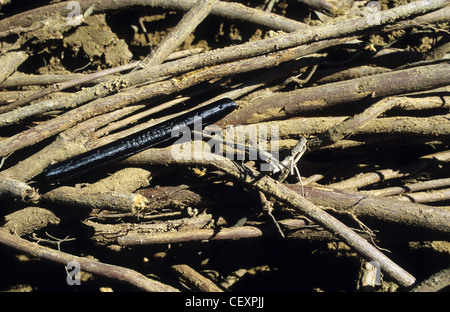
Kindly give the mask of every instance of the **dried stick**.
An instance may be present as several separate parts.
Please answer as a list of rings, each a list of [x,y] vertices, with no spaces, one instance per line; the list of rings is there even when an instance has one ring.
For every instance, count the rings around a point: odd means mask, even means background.
[[[386,32],[398,30],[407,29],[413,27],[419,27],[426,28],[431,27],[432,24],[436,24],[448,22],[450,18],[450,6],[445,6],[445,7],[430,13],[424,15],[418,16],[412,19],[408,19],[395,24],[396,25],[389,25],[382,27],[382,31]]]
[[[304,186],[305,197],[316,205],[326,207],[331,207],[337,212],[348,212],[358,217],[369,218],[394,224],[400,224],[419,229],[424,229],[432,231],[435,233],[440,233],[446,237],[450,234],[450,212],[444,209],[420,204],[403,202],[395,199],[370,196],[364,195],[358,192],[344,191],[326,186],[314,187]],[[288,187],[298,192],[302,191],[299,185],[288,185]]]
[[[320,71],[316,71],[314,82],[316,84],[322,84],[358,78],[365,76],[367,76],[384,73],[392,71],[391,69],[383,67],[377,67],[365,65],[360,66],[342,69],[337,70],[337,69],[326,70]]]
[[[382,253],[346,226],[344,224],[299,195],[298,193],[290,189],[269,177],[263,175],[248,167],[239,165],[226,158],[212,153],[207,159],[211,160],[210,165],[226,173],[252,188],[263,192],[266,196],[270,196],[288,205],[324,227],[325,228],[342,239],[345,243],[354,248],[366,258],[370,260],[374,260],[379,262],[382,269],[386,272],[403,286],[409,286],[414,283],[415,278],[401,268]],[[172,157],[169,149],[169,155],[165,155],[167,159]],[[198,155],[193,160],[203,158]],[[216,235],[221,235],[219,231]]]
[[[431,117],[382,117],[371,120],[357,128],[348,128],[349,133],[340,132],[344,135],[341,140],[346,136],[359,135],[386,135],[384,138],[391,136],[401,135],[406,137],[411,136],[444,138],[450,136],[450,124],[447,116],[433,116]],[[278,129],[278,134],[280,139],[299,139],[304,136],[320,135],[335,127],[340,127],[341,123],[348,121],[352,117],[308,117],[304,118],[297,118],[267,122],[263,122],[255,124],[251,124],[248,126],[257,125],[263,127],[267,127],[269,133],[272,127]],[[319,142],[319,138],[313,141]],[[403,99],[398,102],[402,103]]]
[[[231,75],[237,72],[246,72],[258,69],[275,66],[280,63],[288,61],[305,55],[329,45],[331,43],[336,43],[341,39],[334,41],[320,42],[306,46],[302,46],[295,48],[274,53],[267,56],[262,56],[244,60],[223,64],[197,71],[195,75],[189,73],[183,76],[156,83],[138,88],[131,91],[125,91],[104,99],[99,99],[77,108],[44,123],[40,124],[33,128],[22,132],[0,142],[0,157],[22,148],[33,144],[58,133],[88,118],[120,108],[125,106],[131,104],[160,95],[165,95],[173,92],[177,92],[209,79]],[[39,108],[46,112],[49,108],[41,104]],[[83,96],[79,97],[79,102],[83,102],[85,98],[85,92]],[[22,109],[28,109],[32,106],[16,109],[12,113],[16,112]],[[59,100],[60,104],[64,104],[64,101]],[[139,73],[146,70],[140,70],[135,73]],[[7,113],[0,116],[5,121],[2,117],[10,113]],[[51,106],[51,110],[56,108]]]
[[[22,106],[32,101],[36,100],[53,93],[59,91],[84,84],[88,82],[98,81],[102,81],[100,78],[133,68],[139,63],[137,62],[131,62],[131,63],[108,69],[100,71],[96,73],[88,75],[81,75],[80,77],[53,84],[49,87],[34,93],[11,104],[0,108],[0,114],[7,112]],[[58,79],[65,78],[63,77],[59,77]]]
[[[175,68],[184,71],[228,61],[251,56],[258,55],[315,41],[344,36],[348,36],[365,31],[373,30],[374,25],[365,18],[359,18],[314,28],[294,32],[294,33],[234,46],[204,53],[197,57],[190,57],[183,60],[184,64],[177,63]],[[380,12],[380,21],[379,25],[389,24],[412,15],[434,10],[443,6],[450,0],[441,0],[432,2],[433,6],[427,1],[421,1]],[[69,101],[72,107],[76,106],[99,97],[105,96],[120,87],[123,81],[119,81],[111,84],[101,85],[92,90],[79,91],[79,101],[75,102],[73,98]],[[141,83],[155,76],[153,71],[157,70],[161,74],[161,70],[154,67],[149,67],[144,70],[134,72],[122,77],[127,81],[129,85]],[[55,103],[51,102],[41,106],[47,107],[51,110]],[[19,116],[29,116],[29,113],[24,115],[22,112]]]
[[[328,186],[339,189],[344,189],[353,190],[385,180],[410,176],[428,168],[436,162],[444,163],[450,160],[450,151],[445,151],[443,152],[435,153],[428,155],[422,157],[410,164],[396,170],[390,169],[383,169],[372,172],[360,174],[351,178],[335,183],[329,184]]]
[[[198,0],[188,12],[183,17],[175,27],[157,46],[146,58],[142,60],[134,70],[135,70],[139,67],[144,68],[161,64],[167,57],[173,51],[184,42],[187,38],[203,20],[207,17],[217,0]]]
[[[428,190],[438,188],[446,187],[450,186],[450,178],[445,178],[443,179],[438,179],[415,183],[406,184],[402,186],[397,187],[393,187],[381,189],[365,191],[362,191],[362,193],[373,196],[391,196],[401,194]]]
[[[59,84],[43,90],[22,100],[5,107],[0,107],[0,114],[9,110],[22,106],[28,102],[39,98],[52,92],[75,86],[87,81],[132,68],[136,69],[136,66],[146,67],[159,65],[180,45],[181,45],[197,26],[209,13],[213,4],[217,0],[201,0],[188,12],[171,32],[165,37],[142,63],[132,63],[102,71],[95,74]],[[24,110],[14,111],[9,115],[26,117],[28,115],[23,115],[23,111],[30,111],[29,107]],[[96,94],[92,99],[100,95]],[[2,116],[7,119],[11,117]],[[82,90],[81,93],[87,93]]]
[[[358,129],[385,112],[398,105],[398,101],[394,98],[386,98],[374,104],[365,110],[361,113],[354,116],[330,128],[326,131],[320,135],[312,139],[308,143],[308,147],[311,151],[319,148],[324,145],[329,145],[335,143],[339,141],[345,137],[351,135],[355,129]]]
[[[436,292],[440,290],[445,288],[450,285],[450,268],[446,268],[434,274],[414,287],[411,291],[412,292]]]
[[[442,64],[425,66],[391,72],[339,82],[312,87],[284,93],[280,93],[269,96],[254,99],[238,110],[223,119],[221,123],[232,124],[245,124],[289,117],[294,116],[306,111],[317,110],[345,103],[353,102],[367,98],[378,98],[416,91],[436,88],[450,84],[450,64],[446,63]],[[265,112],[263,115],[259,112]]]
[[[107,81],[111,78],[104,77],[110,75],[134,68],[140,61],[133,61],[128,64],[122,65],[116,67],[103,70],[90,74],[75,73],[71,74],[44,74],[40,75],[26,74],[17,72],[7,78],[4,82],[0,83],[0,88],[7,88],[20,87],[34,85],[51,85],[55,84],[58,86],[51,86],[52,89],[60,90],[80,85],[94,85],[101,82]],[[197,49],[193,49],[174,52],[168,55],[165,61],[171,61],[194,55],[199,53],[203,50],[199,48]]]
[[[170,266],[173,271],[183,280],[191,287],[198,291],[209,292],[223,292],[223,290],[216,285],[209,279],[205,277],[189,266],[185,264],[174,264]]]
[[[0,180],[0,198],[8,197],[17,199],[23,202],[36,202],[39,200],[40,196],[37,190],[31,187],[27,184],[18,180],[9,178],[3,178],[3,176]]]
[[[178,290],[173,287],[152,279],[146,277],[140,273],[130,269],[100,262],[89,258],[76,256],[36,244],[8,233],[4,230],[0,230],[0,243],[33,256],[61,264],[66,265],[71,261],[77,261],[80,265],[81,270],[112,279],[127,283],[145,291],[158,292],[173,292]]]
[[[120,243],[119,240],[124,237],[133,238],[139,237],[144,240],[140,243],[144,243],[147,238],[152,242],[156,243],[160,242],[167,243],[176,242],[177,239],[186,240],[195,240],[197,236],[205,238],[203,228],[207,226],[214,219],[211,214],[202,213],[202,214],[191,217],[162,221],[147,222],[136,224],[123,223],[113,224],[106,224],[95,222],[91,220],[86,220],[82,222],[83,227],[91,229],[85,235],[90,239],[101,245],[115,244]],[[132,240],[130,244],[140,244],[139,240]],[[190,237],[188,233],[194,233],[194,236]],[[82,229],[78,234],[83,235]],[[179,236],[176,233],[184,233]]]
[[[145,233],[128,233],[117,238],[118,243],[123,246],[143,245],[152,244],[158,244],[177,243],[208,240],[224,240],[237,239],[261,237],[264,233],[260,228],[252,226],[239,226],[235,227],[218,229],[197,229],[191,230],[170,232],[152,233],[149,235],[145,235]]]
[[[85,221],[82,223],[94,231],[94,233],[88,233],[90,239],[99,244],[105,245],[118,243],[123,246],[129,246],[157,244],[166,244],[210,240],[220,240],[241,239],[256,238],[265,235],[270,235],[275,234],[279,231],[271,225],[257,224],[215,229],[204,229],[207,223],[212,222],[212,215],[204,214],[194,217],[155,223],[134,225],[130,224],[103,224],[90,221]],[[290,231],[309,229],[311,225],[300,219],[288,219],[277,222],[283,227]],[[321,236],[333,239],[330,234],[327,236],[321,232]],[[297,233],[296,238],[303,237]],[[172,230],[176,227],[177,231]]]
[[[450,190],[448,187],[447,189],[437,190],[425,192],[419,192],[407,194],[404,194],[399,196],[393,197],[396,199],[402,201],[407,201],[416,203],[437,202],[446,201],[450,199]]]
[[[16,71],[17,67],[18,67],[28,58],[28,54],[26,52],[20,51],[16,51],[18,52],[10,52],[0,57],[0,83],[4,81],[5,80]]]
[[[65,187],[63,186],[50,191],[41,196],[41,201],[61,204],[69,206],[84,207],[96,209],[116,211],[129,212],[136,214],[145,210],[148,202],[146,198],[141,195],[132,193],[123,193],[112,191],[93,192],[88,190],[80,189],[73,187]]]
[[[211,13],[225,18],[238,20],[251,23],[272,29],[283,30],[289,32],[297,30],[306,26],[303,23],[274,14],[247,7],[238,3],[230,3],[222,1],[218,1],[211,9]],[[99,2],[94,0],[78,0],[81,10],[84,11],[93,6],[93,14],[102,13],[114,10],[128,9],[133,6],[140,7],[162,7],[172,9],[187,11],[192,8],[196,0],[154,0],[150,1],[146,0],[124,0],[119,2],[112,0],[107,0]],[[66,16],[70,12],[66,7],[66,3],[56,3],[27,11],[5,19],[0,21],[0,32],[9,30],[12,27],[27,27],[43,16],[48,12],[57,12],[62,16]]]

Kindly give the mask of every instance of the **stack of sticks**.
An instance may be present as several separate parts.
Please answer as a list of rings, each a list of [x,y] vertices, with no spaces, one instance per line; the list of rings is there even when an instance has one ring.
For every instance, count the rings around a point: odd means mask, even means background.
[[[133,269],[68,253],[31,241],[47,231],[94,243],[101,250],[107,248],[132,256],[136,245],[187,244],[197,241],[232,240],[266,237],[276,239],[341,240],[366,261],[376,261],[387,278],[408,290],[439,290],[449,285],[448,270],[438,271],[432,282],[419,280],[377,248],[389,235],[376,235],[365,223],[383,224],[412,231],[404,240],[448,240],[450,231],[450,193],[448,137],[450,133],[449,100],[450,65],[448,61],[450,0],[420,1],[368,13],[363,10],[368,1],[356,1],[343,13],[326,1],[305,1],[320,19],[314,23],[304,23],[272,12],[278,1],[266,1],[264,9],[247,7],[237,3],[212,0],[173,1],[101,1],[78,1],[85,20],[94,15],[151,6],[186,12],[181,20],[144,59],[91,73],[39,75],[19,72],[20,66],[26,63],[34,46],[46,42],[38,36],[45,32],[63,35],[75,31],[78,26],[65,22],[68,10],[64,2],[40,7],[0,20],[0,39],[4,41],[0,61],[0,127],[5,130],[0,137],[0,193],[2,204],[8,207],[0,233],[0,244],[64,265],[73,260],[79,261],[82,270],[126,283],[147,291],[220,291],[233,289],[203,275],[186,263],[172,263],[160,254],[155,256],[186,282],[182,283],[147,276]],[[276,175],[258,170],[257,162],[244,158],[238,161],[212,151],[184,159],[175,159],[171,147],[151,148],[107,167],[104,172],[82,177],[65,185],[49,184],[40,177],[46,167],[167,120],[184,103],[205,104],[224,97],[234,99],[239,108],[218,122],[221,127],[247,125],[262,126],[279,131],[277,145],[287,160]],[[205,51],[198,49],[181,52],[177,50],[201,23],[207,23],[210,16],[277,32],[265,38]],[[433,39],[431,49],[413,54],[404,45],[414,35]],[[152,181],[165,181],[187,170],[194,177],[176,186],[177,179],[156,188]],[[207,190],[221,191],[216,185],[231,186],[235,196],[206,196]],[[400,34],[392,43],[376,46],[370,40],[377,36],[387,36],[394,33]],[[234,225],[224,216],[223,202],[239,219]],[[346,224],[349,215],[361,227],[358,231]],[[55,12],[42,19],[42,12]],[[405,59],[411,54],[416,57],[412,62]],[[56,241],[58,246],[69,243]]]

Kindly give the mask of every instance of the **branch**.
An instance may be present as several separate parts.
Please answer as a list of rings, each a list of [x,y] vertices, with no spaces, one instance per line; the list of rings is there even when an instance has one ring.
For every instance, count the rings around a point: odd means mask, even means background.
[[[256,9],[250,8],[238,3],[230,3],[222,1],[218,1],[211,9],[211,13],[228,19],[238,20],[255,24],[271,29],[283,30],[289,32],[297,30],[301,28],[305,28],[305,24],[300,22],[277,15]],[[102,13],[115,10],[121,10],[136,7],[161,7],[178,10],[188,11],[195,4],[196,0],[123,0],[119,2],[112,0],[105,0],[100,2],[95,0],[78,0],[81,10],[85,11],[94,5],[93,14]],[[24,12],[18,14],[0,21],[0,32],[9,30],[13,27],[27,27],[38,20],[48,12],[56,12],[63,16],[67,16],[70,11],[66,7],[67,3],[56,3],[50,5],[44,6]]]
[[[339,82],[301,89],[289,92],[275,94],[261,98],[256,98],[222,120],[222,124],[245,124],[296,116],[303,112],[323,109],[345,103],[353,102],[369,98],[380,98],[400,94],[426,90],[436,88],[450,84],[450,64],[445,63],[441,64],[425,66],[391,72]]]
[[[36,244],[8,233],[4,230],[0,230],[0,243],[13,248],[29,254],[33,256],[61,264],[66,265],[71,261],[77,261],[80,265],[81,270],[112,279],[127,283],[145,291],[158,292],[173,292],[178,290],[170,286],[149,278],[133,270],[126,268],[100,262],[89,258],[76,256]]]
[[[28,54],[26,52],[20,51],[16,51],[18,52],[10,52],[0,57],[0,84],[16,71],[17,67],[18,67],[28,58]]]
[[[171,53],[187,39],[187,38],[203,20],[207,17],[217,0],[198,0],[189,11],[185,14],[181,20],[159,44],[151,52],[146,58],[141,61],[138,67],[144,68],[161,64],[168,56]]]
[[[296,192],[290,189],[269,177],[263,175],[248,167],[239,165],[224,157],[214,154],[210,154],[207,158],[210,162],[209,164],[217,169],[222,171],[255,190],[263,192],[266,196],[270,196],[291,207],[321,225],[332,233],[338,236],[348,245],[354,248],[366,258],[370,260],[374,260],[379,262],[382,269],[404,286],[408,286],[413,284],[415,280],[412,276],[393,262],[377,249],[342,223],[301,196]],[[164,155],[166,161],[172,157],[170,149],[166,149],[168,153]],[[193,160],[203,158],[194,155]],[[181,163],[188,160],[181,160]],[[192,160],[188,162],[192,165]]]
[[[450,285],[450,268],[446,268],[438,272],[414,287],[411,291],[412,292],[436,292]]]
[[[4,140],[0,141],[0,157],[17,150],[34,144],[73,126],[82,121],[95,116],[121,108],[125,106],[159,96],[180,91],[204,81],[214,78],[223,77],[241,72],[247,72],[258,69],[271,67],[314,52],[330,44],[335,44],[342,39],[315,43],[308,46],[303,46],[253,58],[237,61],[199,70],[195,74],[191,73],[128,91],[124,91],[110,97],[95,100],[81,107],[76,108],[53,119]],[[71,97],[71,102],[64,99],[58,99],[50,103],[42,102],[37,105],[20,108],[10,113],[24,118],[25,111],[32,111],[35,107],[38,113],[56,109],[67,108],[77,103],[82,103],[86,100],[94,98],[101,94],[107,93],[103,84],[99,89],[79,91]],[[5,125],[17,120],[8,113],[0,115],[0,124]],[[140,70],[135,73],[145,72],[147,70]],[[37,112],[33,110],[32,115]]]

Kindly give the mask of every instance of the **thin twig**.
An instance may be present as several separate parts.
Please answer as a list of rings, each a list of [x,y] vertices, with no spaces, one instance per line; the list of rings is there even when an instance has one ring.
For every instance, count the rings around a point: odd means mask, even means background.
[[[195,29],[208,15],[217,0],[198,0],[188,12],[187,12],[176,26],[157,46],[147,57],[140,62],[138,66],[133,69],[144,68],[161,64],[168,56],[171,53],[187,39],[187,38]]]

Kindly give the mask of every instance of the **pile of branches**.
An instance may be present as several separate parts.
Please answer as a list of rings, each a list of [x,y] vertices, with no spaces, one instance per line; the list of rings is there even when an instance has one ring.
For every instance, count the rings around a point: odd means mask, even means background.
[[[1,55],[0,60],[0,149],[1,243],[17,253],[24,253],[65,266],[75,259],[83,271],[149,291],[233,291],[233,283],[221,272],[214,276],[201,271],[202,265],[196,261],[177,263],[177,250],[196,242],[211,244],[218,241],[240,242],[255,239],[342,242],[356,253],[361,262],[379,265],[383,278],[406,290],[437,291],[450,285],[448,269],[436,268],[434,277],[419,280],[402,266],[412,267],[413,258],[401,259],[402,267],[379,246],[392,241],[448,241],[450,230],[449,146],[450,122],[448,113],[449,101],[450,64],[448,60],[450,0],[412,1],[396,6],[389,2],[348,1],[339,5],[331,1],[262,1],[255,9],[239,3],[213,0],[129,1],[104,1],[80,0],[79,23],[69,22],[74,8],[63,2],[45,5],[0,20]],[[203,148],[201,157],[174,158],[171,146],[149,149],[68,183],[48,184],[41,176],[46,167],[164,121],[170,116],[221,98],[232,98],[239,108],[218,122],[218,126],[235,126],[237,132],[245,130],[238,125],[264,126],[278,131],[279,157],[253,159],[232,157]],[[106,55],[97,56],[98,67],[77,68],[77,73],[50,74],[26,72],[33,60],[48,47],[68,44],[67,38],[100,16],[159,7],[162,12],[185,12],[181,19],[145,57],[133,61],[132,53],[123,53],[122,65],[111,66]],[[246,40],[241,37],[225,46],[215,48],[180,50],[184,42],[196,29],[213,19],[265,31],[265,36]],[[359,287],[375,287],[379,282],[368,266],[362,265]],[[80,241],[90,243],[89,251],[74,254],[63,251],[65,247]],[[285,5],[302,7],[306,18],[286,17]],[[165,251],[147,255],[144,267],[141,246],[167,246]],[[130,265],[101,255],[107,251],[130,259]],[[259,165],[268,161],[279,168],[278,172],[261,171]],[[127,48],[123,39],[114,38],[111,49]],[[244,149],[234,146],[236,152],[251,153],[251,141]],[[89,47],[83,46],[78,53],[87,53]]]

